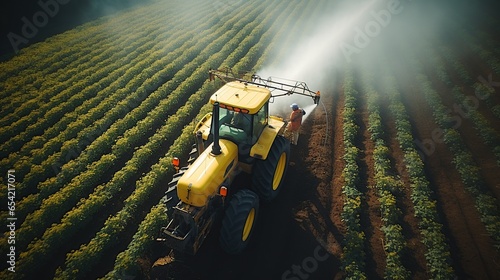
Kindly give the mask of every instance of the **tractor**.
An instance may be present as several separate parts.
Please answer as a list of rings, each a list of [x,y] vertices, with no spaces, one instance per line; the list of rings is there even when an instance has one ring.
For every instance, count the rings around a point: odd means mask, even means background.
[[[265,80],[254,74],[243,76],[234,74],[228,69],[209,71],[210,80],[221,79],[225,84],[212,95],[209,102],[213,105],[212,112],[205,115],[194,128],[195,141],[186,166],[180,168],[179,158],[174,158],[173,164],[177,171],[167,188],[163,201],[166,205],[168,224],[161,228],[157,241],[165,242],[170,249],[184,254],[195,255],[214,225],[219,224],[220,230],[219,239],[221,248],[230,254],[237,254],[243,251],[248,244],[258,216],[260,201],[269,202],[277,196],[283,184],[290,157],[290,142],[284,135],[287,123],[283,118],[269,115],[269,103],[274,101],[274,97],[295,94],[310,96],[316,105],[319,101],[319,92],[312,92],[304,82],[285,83],[274,81],[270,78]],[[241,173],[249,175],[250,186],[232,184]]]

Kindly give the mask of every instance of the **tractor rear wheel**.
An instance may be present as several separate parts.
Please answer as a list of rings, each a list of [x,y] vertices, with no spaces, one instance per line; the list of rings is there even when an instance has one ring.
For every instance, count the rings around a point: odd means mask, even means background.
[[[178,181],[189,167],[198,157],[198,153],[197,144],[192,144],[192,150],[190,151],[188,161],[187,160],[188,165],[181,168],[178,173],[174,173],[172,180],[168,184],[163,199],[166,209],[166,213],[170,219],[173,211],[172,208],[177,205],[180,200],[177,195],[177,185]]]
[[[177,185],[178,181],[182,176],[187,169],[187,167],[184,167],[179,170],[179,172],[174,174],[172,180],[168,183],[167,188],[167,189],[163,198],[163,201],[165,205],[166,211],[168,218],[171,218],[173,210],[172,208],[177,205],[180,200],[177,195]]]
[[[243,251],[246,247],[250,239],[257,218],[259,207],[259,198],[254,192],[248,189],[242,189],[235,194],[231,199],[225,213],[222,223],[219,240],[222,248],[229,254],[237,254]]]
[[[284,179],[288,165],[290,149],[290,142],[281,136],[277,136],[269,152],[267,159],[262,161],[257,160],[254,166],[252,184],[254,189],[264,201],[272,201],[278,194]]]

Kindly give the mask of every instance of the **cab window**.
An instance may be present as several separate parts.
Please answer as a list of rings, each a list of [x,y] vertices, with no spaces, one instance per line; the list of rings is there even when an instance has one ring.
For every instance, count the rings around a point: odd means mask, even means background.
[[[253,121],[252,143],[256,143],[262,132],[268,123],[268,107],[266,103],[254,116]]]
[[[228,139],[236,143],[247,143],[249,140],[250,133],[252,130],[251,123],[252,125],[252,115],[244,113],[231,111],[224,108],[220,108],[219,113],[219,134],[221,138]]]

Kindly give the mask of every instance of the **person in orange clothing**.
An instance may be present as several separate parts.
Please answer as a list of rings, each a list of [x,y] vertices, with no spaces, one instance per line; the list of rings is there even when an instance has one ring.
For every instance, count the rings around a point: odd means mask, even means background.
[[[291,132],[292,135],[291,144],[296,145],[297,145],[299,134],[300,129],[302,121],[302,116],[305,115],[305,111],[303,109],[299,108],[298,104],[294,103],[290,106],[292,109],[292,111],[290,115],[290,119],[288,125],[287,130]]]

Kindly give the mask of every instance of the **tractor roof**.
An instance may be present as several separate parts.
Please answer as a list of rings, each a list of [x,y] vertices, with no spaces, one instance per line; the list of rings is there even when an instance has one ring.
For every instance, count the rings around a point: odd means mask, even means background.
[[[260,109],[271,97],[271,93],[269,89],[237,81],[233,81],[226,84],[217,91],[211,96],[210,101],[212,104],[217,100],[220,104],[224,104],[226,108],[230,107],[249,110],[248,111],[249,114],[253,114],[257,113]]]

